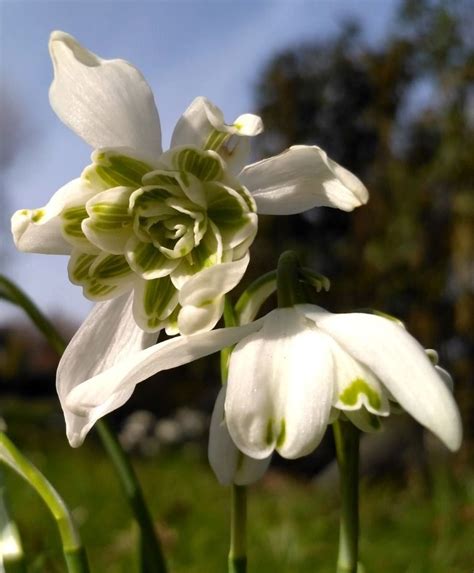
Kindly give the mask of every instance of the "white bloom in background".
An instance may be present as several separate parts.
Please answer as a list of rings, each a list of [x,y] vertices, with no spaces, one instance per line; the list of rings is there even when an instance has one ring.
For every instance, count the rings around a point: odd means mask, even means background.
[[[208,454],[210,464],[219,482],[223,485],[247,485],[259,480],[264,475],[270,464],[272,455],[270,453],[266,458],[260,459],[255,459],[246,455],[239,450],[234,443],[230,435],[226,424],[224,408],[226,393],[226,385],[221,388],[217,398],[211,419],[211,423],[209,435]]]
[[[213,328],[222,314],[225,294],[239,282],[248,264],[248,250],[257,232],[257,214],[292,214],[322,205],[351,210],[367,201],[367,190],[356,177],[330,159],[318,147],[296,146],[277,156],[244,167],[249,154],[249,137],[257,135],[263,128],[260,118],[250,114],[241,115],[231,125],[225,124],[222,112],[204,97],[195,99],[179,120],[172,135],[170,151],[162,152],[159,117],[150,88],[139,71],[126,61],[102,59],[84,48],[72,37],[62,32],[53,32],[50,41],[50,52],[54,67],[54,79],[50,89],[50,103],[60,119],[95,149],[91,163],[80,176],[57,191],[43,209],[17,211],[12,218],[12,229],[16,246],[22,251],[70,255],[69,276],[72,282],[82,286],[85,296],[95,301],[120,300],[118,304],[104,307],[115,313],[128,312],[142,330],[152,333],[166,327],[168,334],[200,332]],[[107,318],[102,311],[97,313],[101,320]]]
[[[341,411],[360,428],[370,430],[380,417],[388,416],[394,401],[437,436],[452,450],[459,448],[462,432],[460,415],[451,392],[422,347],[403,327],[391,320],[375,315],[359,313],[333,314],[317,306],[306,304],[272,311],[260,320],[241,326],[174,338],[128,356],[120,357],[120,336],[109,345],[118,350],[111,369],[104,365],[101,373],[88,379],[77,353],[65,356],[58,372],[58,389],[66,416],[69,440],[73,446],[78,446],[97,419],[120,406],[129,398],[137,384],[157,372],[184,364],[238,342],[231,356],[226,390],[222,391],[216,405],[211,426],[210,460],[216,473],[223,484],[234,478],[245,484],[261,472],[275,448],[283,457],[296,458],[311,452],[323,437],[333,409]],[[235,445],[245,456],[263,461],[259,465],[241,457],[237,449],[223,453],[228,443],[227,431]],[[74,372],[74,380],[63,375],[63,370]],[[86,345],[82,345],[84,354],[91,351]],[[80,339],[72,343],[81,346]]]

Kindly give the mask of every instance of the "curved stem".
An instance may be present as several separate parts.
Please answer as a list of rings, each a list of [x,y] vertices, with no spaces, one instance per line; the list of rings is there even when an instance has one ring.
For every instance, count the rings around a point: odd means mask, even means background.
[[[360,431],[350,422],[335,421],[333,425],[333,429],[336,447],[336,452],[340,476],[341,508],[337,573],[357,573],[358,561],[359,517],[359,443]]]
[[[139,527],[141,546],[141,573],[166,573],[166,566],[160,542],[154,527],[152,518],[144,497],[139,481],[127,456],[106,420],[98,420],[95,427],[102,442],[103,446],[114,466],[120,482]],[[49,320],[22,290],[4,276],[0,275],[0,297],[22,308],[39,330],[43,333],[50,344],[60,356],[67,346],[66,342]]]
[[[56,521],[61,538],[64,555],[69,573],[89,573],[87,558],[78,533],[69,510],[62,499],[50,483],[36,467],[22,454],[3,432],[0,432],[0,459],[15,471],[32,486],[46,504]]]
[[[277,286],[278,308],[284,308],[291,307],[299,303],[304,302],[304,297],[302,294],[299,282],[299,263],[296,254],[292,251],[286,251],[279,257],[277,272]]]

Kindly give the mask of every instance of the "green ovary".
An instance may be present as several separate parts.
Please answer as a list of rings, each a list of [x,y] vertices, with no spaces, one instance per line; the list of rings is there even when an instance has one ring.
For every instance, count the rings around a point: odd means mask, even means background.
[[[368,385],[366,381],[361,378],[357,378],[348,386],[344,390],[339,396],[339,400],[344,404],[348,406],[352,406],[356,405],[360,393],[366,396],[371,407],[377,410],[381,408],[381,399],[378,393]]]

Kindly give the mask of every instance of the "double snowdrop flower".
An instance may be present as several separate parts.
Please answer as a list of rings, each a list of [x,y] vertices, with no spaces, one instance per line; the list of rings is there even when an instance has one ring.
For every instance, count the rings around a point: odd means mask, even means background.
[[[348,211],[367,202],[367,190],[356,177],[334,162],[318,147],[296,146],[277,156],[245,166],[249,153],[249,138],[260,133],[263,128],[260,118],[250,114],[241,115],[231,125],[225,124],[222,112],[204,97],[195,99],[179,120],[172,135],[170,151],[162,151],[160,121],[151,90],[139,70],[123,60],[105,60],[88,51],[69,35],[62,32],[53,32],[49,46],[54,68],[54,80],[50,89],[50,103],[60,119],[95,149],[91,163],[80,176],[61,188],[42,209],[16,211],[11,222],[16,246],[23,251],[70,255],[69,274],[71,282],[82,286],[85,296],[94,301],[121,300],[120,304],[107,306],[117,312],[128,312],[143,331],[153,333],[165,328],[168,334],[189,334],[213,328],[223,313],[224,295],[240,281],[249,263],[248,251],[257,231],[257,214],[293,214],[322,204]]]

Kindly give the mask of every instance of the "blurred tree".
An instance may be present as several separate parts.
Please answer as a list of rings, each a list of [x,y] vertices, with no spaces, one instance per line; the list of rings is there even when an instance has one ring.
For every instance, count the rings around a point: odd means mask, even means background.
[[[259,151],[263,157],[297,143],[321,145],[331,157],[360,176],[371,192],[370,204],[349,214],[323,208],[289,218],[286,225],[261,218],[263,233],[255,250],[262,266],[274,264],[269,245],[300,250],[306,261],[334,279],[330,294],[317,296],[320,303],[338,311],[370,305],[390,312],[405,320],[409,329],[425,344],[440,349],[443,362],[454,372],[466,417],[473,419],[473,387],[468,372],[472,370],[474,319],[474,123],[474,45],[471,34],[474,15],[467,1],[403,0],[391,34],[377,47],[367,45],[357,24],[347,23],[334,39],[293,47],[277,55],[265,68],[257,93],[258,106],[266,128]]]

